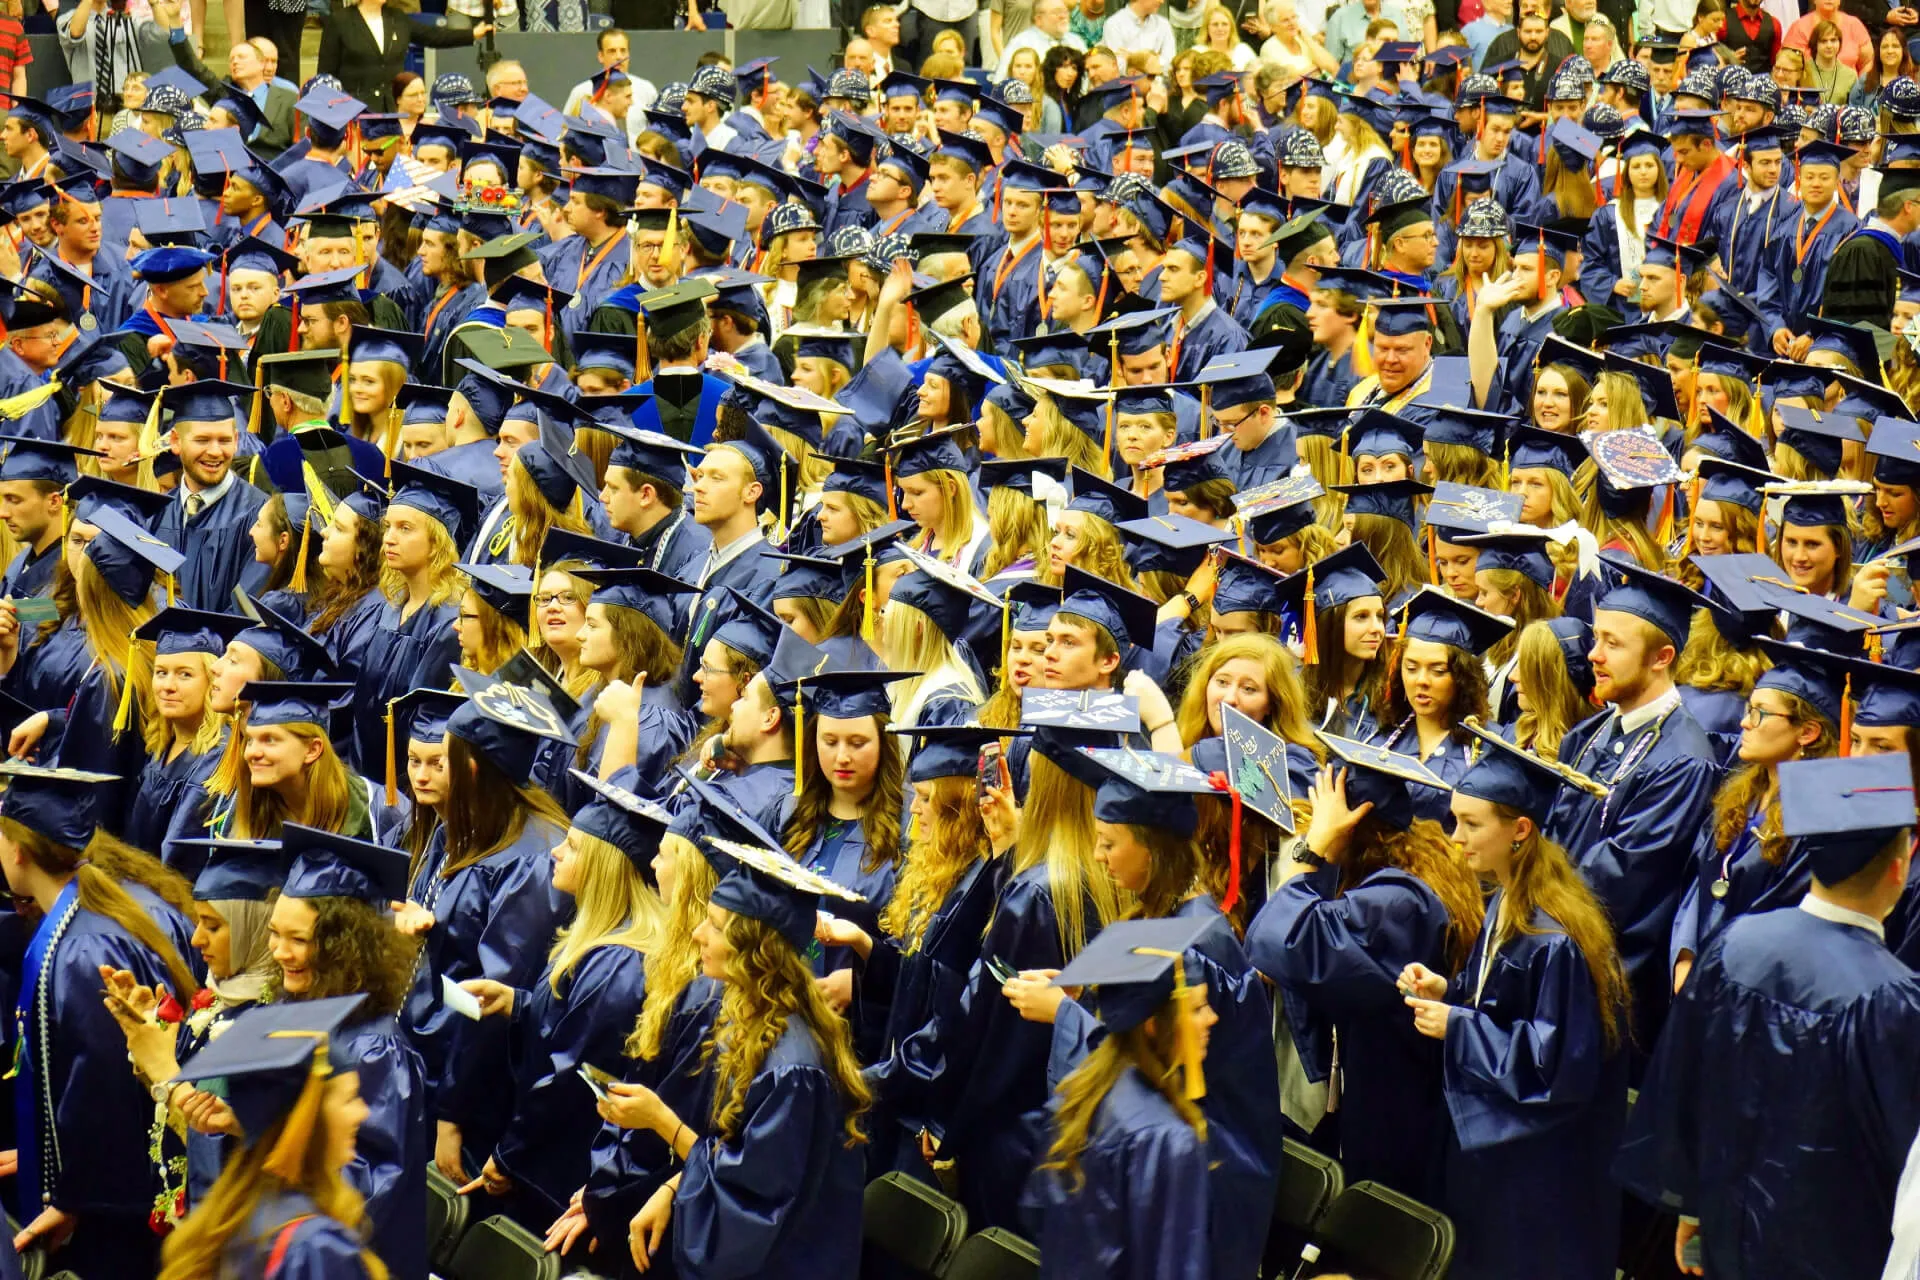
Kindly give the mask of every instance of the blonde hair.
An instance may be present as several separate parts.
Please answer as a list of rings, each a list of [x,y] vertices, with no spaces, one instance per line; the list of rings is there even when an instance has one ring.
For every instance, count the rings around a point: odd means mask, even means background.
[[[722,1144],[739,1140],[750,1090],[768,1056],[797,1016],[814,1039],[822,1064],[847,1110],[844,1126],[848,1148],[867,1141],[860,1123],[873,1098],[853,1049],[848,1022],[828,1006],[806,958],[770,924],[738,913],[728,912],[723,934],[733,950],[726,963],[727,978],[711,1035],[702,1058],[713,1082],[711,1128]]]
[[[514,562],[535,569],[548,532],[556,528],[587,536],[594,535],[584,516],[584,505],[581,493],[576,487],[564,509],[556,508],[540,490],[520,454],[516,452],[506,475],[505,490],[508,510],[515,519]]]
[[[986,698],[974,676],[947,635],[920,609],[894,598],[883,608],[880,621],[879,648],[883,661],[889,670],[920,672],[917,676],[893,682],[889,691],[894,717],[898,720],[902,711],[917,704],[923,690],[950,688],[978,704]]]
[[[1673,678],[1676,684],[1709,692],[1734,692],[1745,698],[1770,664],[1758,647],[1742,647],[1729,640],[1714,621],[1711,610],[1701,609],[1694,612],[1686,641],[1674,663]]]
[[[1545,757],[1554,757],[1567,731],[1593,712],[1594,706],[1575,684],[1568,671],[1564,651],[1548,620],[1539,620],[1522,627],[1517,648],[1515,674],[1527,698],[1527,709],[1521,712],[1515,727],[1515,743]]]
[[[467,588],[467,578],[458,569],[460,554],[449,531],[439,520],[424,512],[420,512],[429,541],[429,562],[427,575],[432,585],[424,607],[435,607],[453,599]],[[407,578],[397,570],[383,565],[380,578],[380,591],[395,605],[404,605],[408,597]]]
[[[1214,733],[1207,717],[1206,690],[1213,675],[1230,661],[1247,660],[1260,664],[1268,698],[1268,712],[1261,725],[1287,742],[1310,749],[1318,758],[1324,754],[1307,711],[1307,695],[1292,655],[1281,641],[1268,634],[1251,633],[1226,636],[1201,651],[1190,671],[1176,718],[1183,743],[1188,747]]]
[[[195,755],[204,755],[219,747],[226,725],[226,718],[209,710],[203,693],[201,719],[189,738],[183,735],[173,723],[157,712],[144,718],[141,727],[148,756],[162,759],[177,745],[183,745],[186,751]],[[139,641],[134,647],[139,650],[150,673],[156,660],[152,641]],[[195,652],[190,654],[168,655],[172,657],[192,656],[199,659],[199,675],[209,678],[213,659],[211,655]]]
[[[481,649],[469,660],[462,654],[462,664],[484,675],[490,675],[519,652],[527,644],[527,633],[520,621],[498,610],[486,601],[469,585],[460,605],[464,609],[470,601],[474,604],[481,636]]]
[[[1561,616],[1562,609],[1550,592],[1524,573],[1515,569],[1485,569],[1493,588],[1516,601],[1512,614],[1513,629],[1490,647],[1486,655],[1487,661],[1497,667],[1518,652],[1520,633],[1531,623],[1543,619],[1550,620]]]
[[[153,702],[151,656],[145,646],[133,640],[133,633],[153,617],[155,610],[150,598],[131,604],[114,591],[89,556],[78,556],[81,566],[73,575],[76,607],[89,651],[97,664],[111,705],[119,706],[126,682],[132,685],[129,727],[137,727],[144,740],[146,723],[157,715]]]
[[[305,803],[297,813],[278,792],[270,788],[256,790],[251,781],[251,772],[241,763],[230,791],[224,789],[218,776],[208,782],[209,794],[230,797],[225,828],[217,834],[230,839],[279,839],[286,821],[337,833],[342,832],[351,808],[351,779],[325,728],[313,723],[292,723],[274,726],[258,726],[257,730],[278,729],[304,743],[321,742],[322,754],[306,768],[309,773]],[[246,730],[234,732],[227,751],[244,755]]]
[[[926,531],[931,540],[928,550],[947,557],[957,556],[973,535],[976,521],[981,518],[973,502],[970,483],[961,473],[942,469],[936,469],[921,473],[920,477],[930,481],[940,493],[942,511],[937,527]]]
[[[1130,590],[1137,590],[1137,581],[1127,560],[1125,544],[1115,526],[1103,517],[1089,512],[1074,512],[1081,520],[1081,547],[1072,566]],[[1045,563],[1036,563],[1035,577],[1051,587],[1061,583]]]
[[[1652,422],[1639,382],[1630,375],[1614,371],[1604,371],[1593,383],[1594,390],[1604,392],[1607,402],[1605,431],[1632,429]]]
[[[671,832],[662,837],[661,853],[673,860],[676,869],[673,891],[664,904],[663,923],[653,947],[646,951],[644,1004],[624,1049],[629,1057],[649,1061],[656,1059],[666,1049],[666,1034],[680,997],[701,973],[700,950],[693,942],[694,930],[706,919],[707,905],[719,877],[706,857],[685,837]]]
[[[1193,1016],[1170,999],[1152,1019],[1122,1032],[1109,1033],[1059,1085],[1052,1120],[1052,1139],[1040,1170],[1063,1172],[1066,1186],[1077,1194],[1086,1181],[1079,1163],[1102,1103],[1125,1074],[1132,1070],[1192,1128],[1204,1149],[1207,1125],[1200,1108],[1187,1097],[1178,1052],[1181,1019]]]
[[[592,951],[603,946],[626,946],[646,956],[665,932],[666,906],[625,852],[608,841],[573,827],[567,836],[573,847],[571,856],[578,861],[573,920],[558,931],[548,957],[550,987],[557,995],[563,979]]]
[[[1049,892],[1054,908],[1062,961],[1073,959],[1091,936],[1131,906],[1131,897],[1094,859],[1093,792],[1037,750],[1029,756],[1029,789],[1011,870],[1016,875],[1035,866],[1046,865]],[[1085,917],[1085,905],[1091,901],[1098,919],[1090,923]]]
[[[1067,420],[1051,396],[1041,391],[1034,398],[1040,422],[1040,456],[1064,458],[1070,466],[1083,469],[1104,479],[1113,479],[1110,461],[1101,443]]]
[[[982,573],[983,580],[991,578],[1022,558],[1031,558],[1037,567],[1044,557],[1050,533],[1049,513],[1046,505],[1009,484],[992,488],[987,497],[987,514],[991,545]]]
[[[936,778],[929,782],[924,820],[916,820],[909,849],[898,873],[893,894],[880,916],[880,925],[887,934],[901,942],[906,955],[916,952],[929,924],[971,866],[992,856],[991,846],[980,815],[976,781],[971,775]]]
[[[343,385],[342,390],[343,400],[348,413],[348,432],[373,443],[389,456],[393,456],[396,450],[390,446],[389,436],[397,444],[400,414],[395,404],[398,395],[408,382],[411,372],[403,365],[383,360],[349,360],[347,367],[348,378],[357,369],[373,371],[380,381],[385,408],[379,418],[352,410]]]

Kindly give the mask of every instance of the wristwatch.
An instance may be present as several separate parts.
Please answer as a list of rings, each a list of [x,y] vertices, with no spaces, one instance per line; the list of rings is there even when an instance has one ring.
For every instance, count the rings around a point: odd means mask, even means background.
[[[1202,608],[1202,603],[1196,595],[1190,591],[1184,590],[1179,594],[1185,602],[1191,615],[1196,613]]]
[[[1328,865],[1325,859],[1311,849],[1305,836],[1295,836],[1286,849],[1286,854],[1291,861],[1318,868]]]

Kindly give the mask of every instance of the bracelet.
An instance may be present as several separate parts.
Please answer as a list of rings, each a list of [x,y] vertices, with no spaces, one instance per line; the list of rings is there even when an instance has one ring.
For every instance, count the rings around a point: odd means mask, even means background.
[[[671,1150],[676,1157],[678,1157],[678,1136],[681,1131],[687,1128],[683,1121],[677,1125],[669,1145]]]
[[[1175,723],[1172,718],[1158,726],[1145,726],[1147,732],[1150,736],[1170,726]]]

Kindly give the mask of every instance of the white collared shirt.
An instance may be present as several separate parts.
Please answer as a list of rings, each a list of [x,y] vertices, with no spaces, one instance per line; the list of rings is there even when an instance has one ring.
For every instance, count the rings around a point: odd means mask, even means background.
[[[1860,929],[1870,933],[1884,944],[1885,940],[1884,924],[1880,920],[1820,898],[1809,891],[1798,904],[1800,909],[1819,919]]]
[[[197,490],[192,489],[190,485],[183,481],[179,488],[183,508],[194,498],[199,498],[199,514],[203,514],[219,501],[226,496],[236,482],[236,476],[231,468],[218,484]]]
[[[1677,688],[1670,687],[1665,694],[1631,712],[1624,712],[1619,715],[1618,726],[1622,734],[1633,734],[1655,721],[1679,704],[1681,700]]]

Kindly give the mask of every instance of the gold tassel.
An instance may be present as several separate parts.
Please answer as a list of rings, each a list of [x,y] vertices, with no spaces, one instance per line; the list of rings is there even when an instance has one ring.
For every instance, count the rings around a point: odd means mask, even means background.
[[[875,631],[876,609],[875,601],[876,585],[876,558],[869,542],[864,563],[864,584],[861,635],[866,644],[877,653],[878,645]]]
[[[802,794],[804,772],[802,765],[806,754],[805,739],[804,680],[796,681],[794,722],[795,744],[794,780],[792,791],[793,796],[798,797]]]
[[[385,801],[389,807],[396,806],[398,798],[396,736],[393,701],[389,701],[384,716],[385,740],[385,775],[384,779]]]
[[[1303,663],[1311,665],[1318,664],[1317,650],[1318,646],[1313,564],[1308,564],[1303,606],[1302,644],[1304,652]]]
[[[313,1066],[294,1105],[282,1123],[282,1130],[263,1166],[266,1172],[293,1186],[301,1185],[305,1172],[307,1151],[311,1144],[314,1129],[321,1119],[324,1085],[330,1073],[327,1061],[325,1041],[321,1039],[316,1045]]]
[[[132,715],[134,695],[132,667],[133,648],[140,642],[131,636],[127,660],[122,672],[122,688],[112,725],[112,730],[116,737],[130,725]]]
[[[252,399],[247,424],[248,433],[255,436],[260,434],[262,415],[262,402],[266,394],[263,389],[265,369],[263,365],[256,363],[254,374],[255,395]]]
[[[311,538],[312,514],[311,510],[302,522],[302,526],[296,565],[289,581],[289,588],[294,592],[304,594],[308,588],[307,564]]]
[[[670,207],[665,243],[660,258],[660,265],[666,272],[678,272],[680,260],[678,203]]]
[[[1843,758],[1851,756],[1850,740],[1854,721],[1854,709],[1851,690],[1852,676],[1850,672],[1844,676],[1842,706],[1838,734],[1838,755]]]
[[[1357,377],[1363,378],[1376,375],[1376,370],[1370,350],[1373,325],[1373,307],[1364,307],[1352,350],[1352,366]]]

